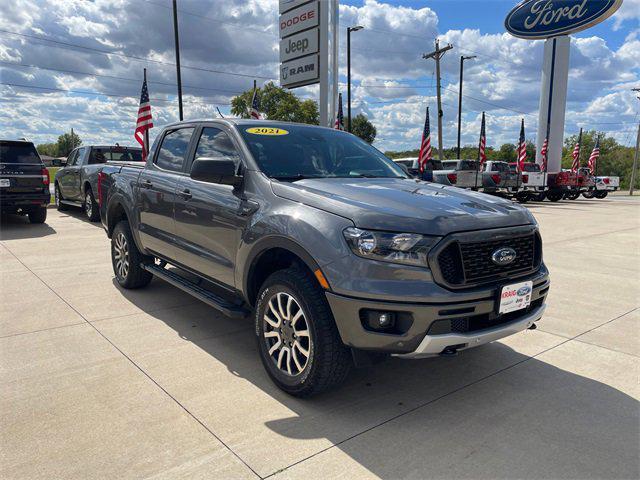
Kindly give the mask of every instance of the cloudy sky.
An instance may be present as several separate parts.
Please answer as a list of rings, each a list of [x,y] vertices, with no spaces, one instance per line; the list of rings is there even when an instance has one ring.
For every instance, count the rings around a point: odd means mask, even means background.
[[[143,67],[147,68],[155,126],[159,126],[177,119],[171,0],[14,0],[3,4],[0,20],[0,131],[3,137],[26,137],[38,143],[55,141],[58,135],[73,128],[87,144],[113,142],[132,144]],[[432,50],[435,37],[455,45],[443,58],[444,146],[454,146],[456,134],[459,56],[476,55],[476,59],[465,62],[462,144],[476,144],[481,112],[486,110],[489,145],[518,141],[519,118],[525,118],[528,139],[535,140],[543,41],[519,40],[504,32],[503,19],[516,0],[341,0],[340,31],[352,24],[366,27],[352,36],[353,111],[366,113],[379,130],[376,145],[383,150],[417,149],[426,105],[431,105],[435,124],[435,93],[434,62],[421,59],[421,54]],[[178,0],[185,118],[215,117],[215,106],[227,114],[231,97],[251,87],[254,77],[260,85],[278,76],[277,0]],[[606,22],[572,37],[566,134],[574,133],[581,127],[606,131],[628,146],[634,141],[640,102],[629,89],[640,86],[640,0],[625,0],[620,10]],[[340,80],[345,82],[345,43],[341,37]],[[315,88],[297,89],[299,95],[315,99]]]

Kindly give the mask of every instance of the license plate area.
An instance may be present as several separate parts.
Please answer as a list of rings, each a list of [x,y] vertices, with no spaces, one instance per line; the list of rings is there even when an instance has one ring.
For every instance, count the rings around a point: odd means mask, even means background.
[[[0,179],[0,188],[6,188],[10,187],[10,180],[8,179]]]
[[[498,314],[503,314],[519,310],[526,308],[530,305],[531,301],[533,282],[531,281],[526,281],[503,286],[500,292]]]

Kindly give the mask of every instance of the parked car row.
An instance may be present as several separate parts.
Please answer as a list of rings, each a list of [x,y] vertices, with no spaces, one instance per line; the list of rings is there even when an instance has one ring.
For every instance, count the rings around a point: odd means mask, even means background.
[[[539,201],[548,200],[556,202],[564,198],[574,200],[582,195],[586,198],[605,198],[610,191],[616,191],[619,187],[619,177],[593,176],[587,167],[581,168],[577,173],[566,169],[556,173],[543,173],[537,163],[526,163],[522,172],[518,172],[515,162],[509,163],[502,161],[487,161],[479,169],[477,160],[430,160],[424,172],[420,172],[417,158],[398,158],[393,161],[402,165],[411,175],[424,180],[446,185],[475,190],[514,199],[522,203],[532,200]]]

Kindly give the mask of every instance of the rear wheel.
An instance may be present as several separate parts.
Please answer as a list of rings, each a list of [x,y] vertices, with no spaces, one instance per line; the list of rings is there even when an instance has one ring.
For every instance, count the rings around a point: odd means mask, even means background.
[[[546,192],[541,192],[534,196],[533,200],[540,202],[544,201],[547,195],[546,196]]]
[[[63,199],[62,194],[61,194],[59,185],[56,183],[54,187],[54,196],[55,204],[57,208],[58,211],[63,211],[67,210],[67,206],[61,202]]]
[[[41,207],[34,210],[28,212],[28,216],[30,223],[35,224],[41,224],[45,222],[47,217],[47,207]]]
[[[516,200],[520,203],[526,203],[528,202],[530,198],[529,193],[525,192],[520,192],[516,194]]]
[[[142,268],[142,263],[150,260],[138,250],[132,235],[128,222],[123,220],[116,225],[113,232],[111,242],[111,250],[112,264],[116,279],[121,286],[128,289],[134,289],[143,287],[149,284],[152,278],[152,274]]]
[[[598,199],[603,199],[607,197],[608,193],[608,191],[599,191],[595,193],[595,197]]]
[[[85,214],[89,220],[89,221],[94,222],[98,221],[100,218],[100,214],[99,209],[92,192],[91,189],[87,189],[85,195],[84,210]]]
[[[582,196],[585,198],[590,199],[594,197],[596,192],[592,190],[590,191],[588,191],[582,192]]]
[[[324,293],[312,276],[305,269],[295,266],[284,270],[278,271],[267,278],[260,290],[256,308],[256,331],[259,350],[262,362],[270,378],[280,389],[294,396],[305,397],[320,393],[341,383],[346,377],[352,365],[350,351],[342,342],[333,317]]]

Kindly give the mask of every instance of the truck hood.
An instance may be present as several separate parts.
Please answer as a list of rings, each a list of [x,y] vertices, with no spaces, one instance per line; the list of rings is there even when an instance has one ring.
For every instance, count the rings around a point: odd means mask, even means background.
[[[358,228],[393,231],[443,236],[455,232],[524,225],[536,222],[527,209],[504,199],[463,189],[409,179],[383,178],[325,178],[301,180],[293,183],[272,181],[273,192],[276,196],[317,208],[352,220]]]

